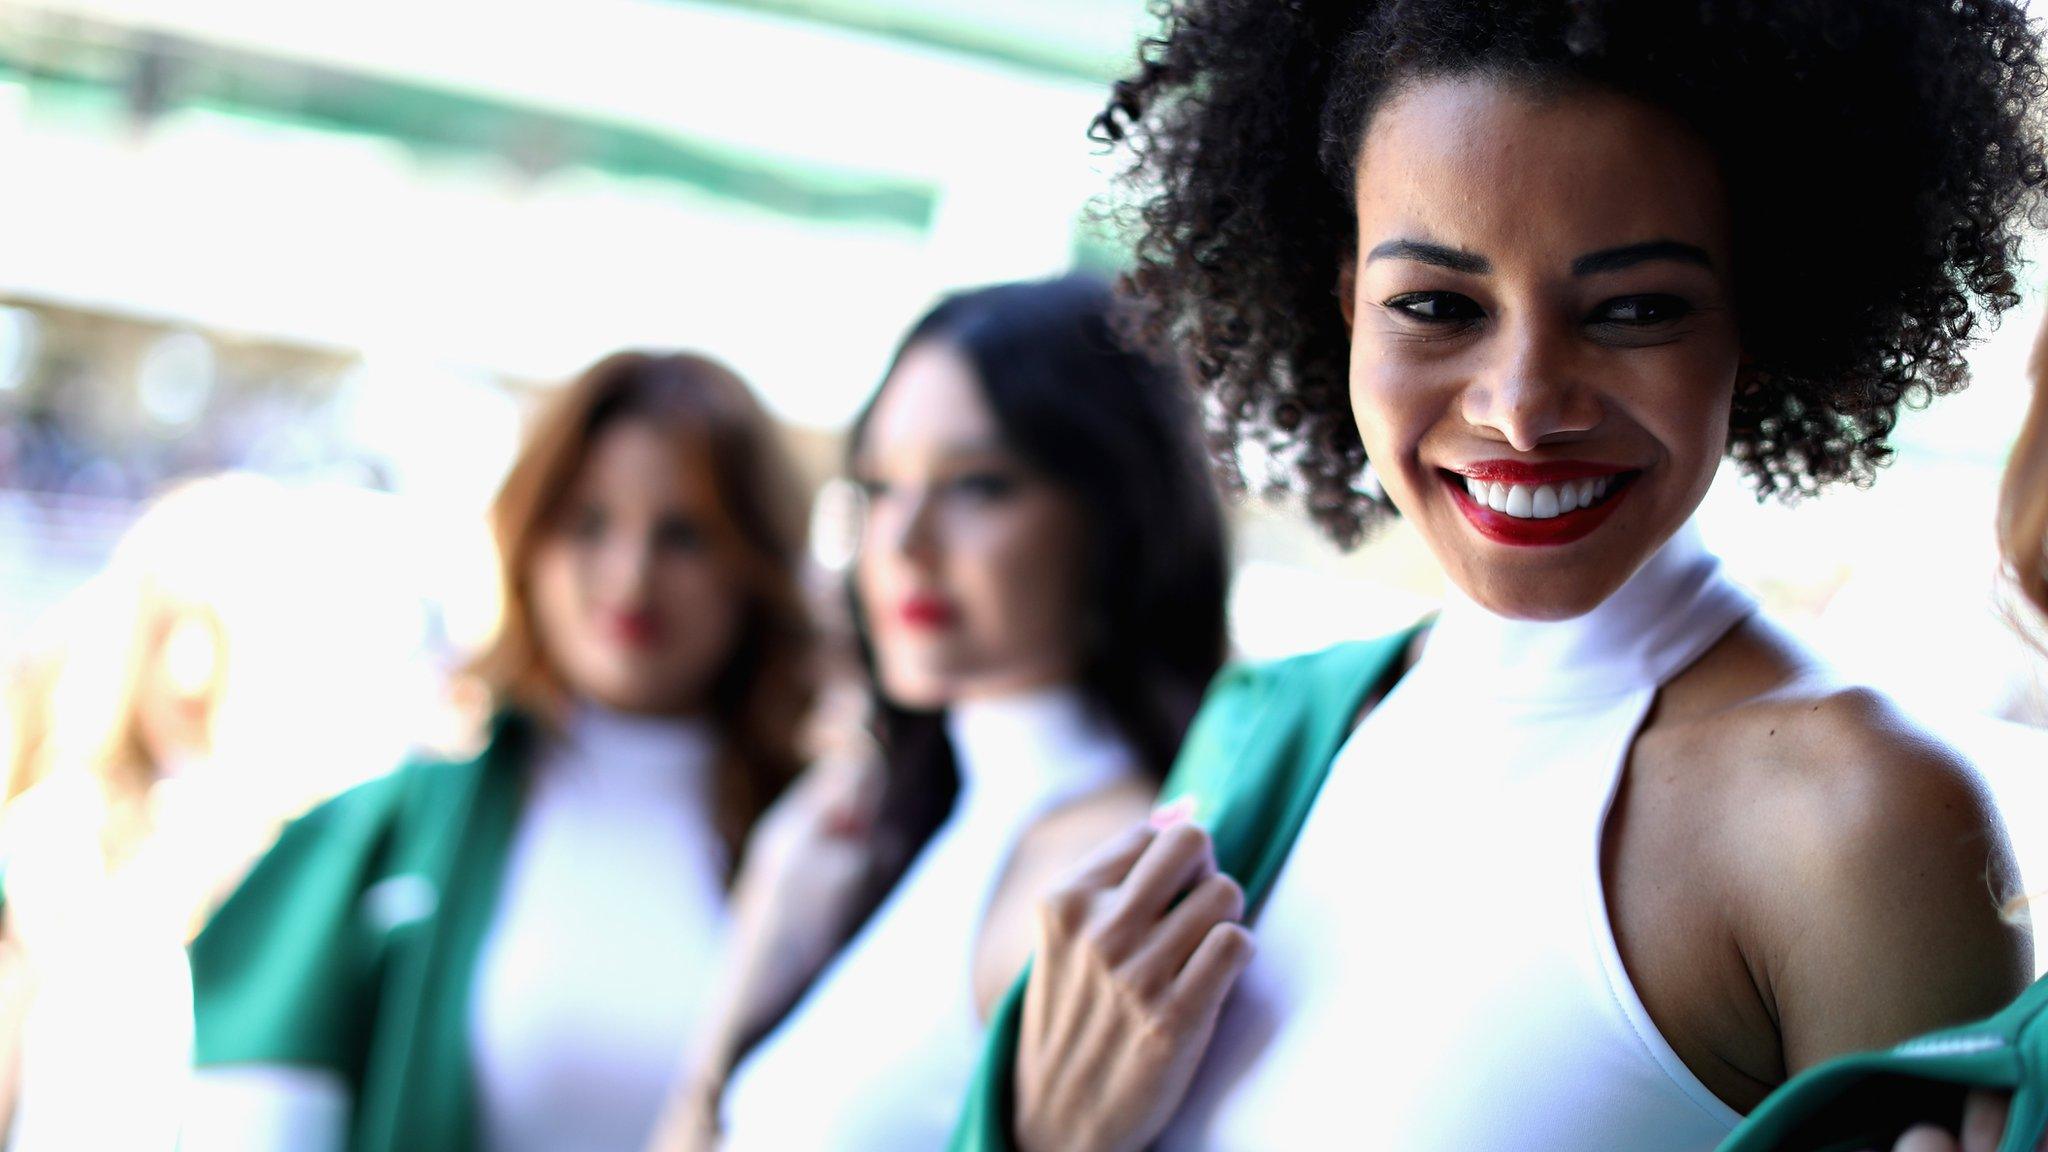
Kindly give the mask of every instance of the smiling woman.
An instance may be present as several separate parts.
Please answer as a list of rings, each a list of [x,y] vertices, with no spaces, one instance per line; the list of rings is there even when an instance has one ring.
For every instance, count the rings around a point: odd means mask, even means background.
[[[1145,200],[1135,288],[1151,306],[1149,330],[1190,352],[1227,447],[1257,441],[1291,464],[1313,515],[1342,542],[1398,511],[1451,577],[1450,601],[1436,621],[1382,641],[1226,673],[1213,690],[1166,787],[1167,825],[1110,841],[1043,903],[1037,959],[998,1027],[959,1147],[1233,1149],[1323,1146],[1336,1131],[1369,1148],[1711,1149],[1779,1083],[1829,1057],[1990,1013],[2013,997],[2031,970],[2028,935],[1998,914],[2016,879],[2002,832],[1968,766],[1872,691],[1839,681],[1728,580],[1689,522],[1726,454],[1767,494],[1872,480],[1900,404],[1960,387],[1975,326],[2011,306],[2020,229],[2047,176],[2033,121],[2043,88],[2038,41],[2017,4],[1850,0],[1792,5],[1183,0],[1100,124],[1134,149]],[[1908,1118],[1891,1112],[1857,1134],[1889,1141]]]

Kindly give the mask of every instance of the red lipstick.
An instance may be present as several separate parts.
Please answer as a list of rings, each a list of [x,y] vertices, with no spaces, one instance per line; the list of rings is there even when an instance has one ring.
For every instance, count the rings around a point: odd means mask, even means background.
[[[659,641],[662,632],[659,619],[653,612],[642,611],[615,611],[606,614],[603,620],[603,628],[606,635],[616,643],[628,648],[643,649],[651,647]]]
[[[1560,546],[1585,538],[1603,524],[1628,493],[1638,472],[1613,465],[1582,461],[1564,461],[1537,463],[1492,459],[1442,473],[1455,505],[1480,535],[1499,544],[1522,547]],[[1475,500],[1467,488],[1466,478],[1489,483],[1528,486],[1554,485],[1590,479],[1608,479],[1608,489],[1590,505],[1544,519],[1513,516]]]
[[[915,628],[936,630],[949,627],[956,621],[957,613],[950,603],[941,597],[925,594],[907,596],[900,604],[898,612],[899,618],[905,625]]]
[[[1532,485],[1621,476],[1636,470],[1622,466],[1585,461],[1565,461],[1537,462],[1498,459],[1478,462],[1446,470],[1457,475],[1487,482]]]

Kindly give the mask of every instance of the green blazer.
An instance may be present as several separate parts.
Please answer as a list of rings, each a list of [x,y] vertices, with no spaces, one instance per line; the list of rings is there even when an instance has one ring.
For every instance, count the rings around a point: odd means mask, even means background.
[[[495,722],[486,748],[474,760],[418,760],[321,805],[289,826],[191,946],[195,1025],[194,1057],[197,1067],[243,1064],[284,1065],[330,1072],[346,1085],[353,1103],[348,1146],[353,1152],[474,1149],[479,1145],[467,1029],[471,984],[482,942],[493,915],[536,737],[531,723],[508,714]]]

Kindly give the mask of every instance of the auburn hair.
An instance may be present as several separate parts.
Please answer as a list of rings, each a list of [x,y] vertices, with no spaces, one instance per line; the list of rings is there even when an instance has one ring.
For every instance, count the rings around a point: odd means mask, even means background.
[[[529,578],[535,553],[561,513],[561,504],[603,433],[626,421],[641,423],[673,438],[686,458],[709,479],[715,506],[708,529],[734,564],[746,615],[733,650],[710,690],[710,716],[723,741],[714,790],[714,821],[735,859],[750,826],[802,767],[798,735],[815,695],[814,632],[801,586],[806,520],[805,488],[766,413],[739,375],[699,354],[626,351],[599,360],[544,404],[491,508],[491,525],[499,550],[503,617],[493,638],[467,669],[489,692],[496,708],[518,710],[546,726],[561,723],[573,694],[537,632]]]

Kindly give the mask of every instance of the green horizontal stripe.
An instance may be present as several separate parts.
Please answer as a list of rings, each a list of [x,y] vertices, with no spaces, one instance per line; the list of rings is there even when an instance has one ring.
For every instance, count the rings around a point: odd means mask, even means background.
[[[798,164],[699,140],[419,85],[296,66],[208,47],[179,45],[161,76],[162,111],[193,108],[294,127],[390,139],[423,151],[504,157],[540,170],[585,166],[621,176],[672,180],[715,196],[806,219],[929,229],[938,192],[925,182]],[[129,116],[130,78],[140,57],[120,46],[69,46],[62,52],[26,52],[19,43],[0,44],[0,76],[28,85],[31,113],[117,118]]]

